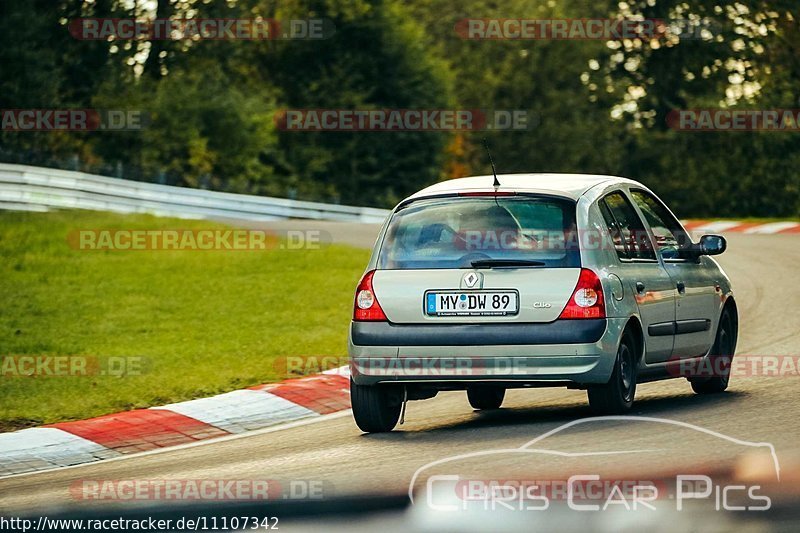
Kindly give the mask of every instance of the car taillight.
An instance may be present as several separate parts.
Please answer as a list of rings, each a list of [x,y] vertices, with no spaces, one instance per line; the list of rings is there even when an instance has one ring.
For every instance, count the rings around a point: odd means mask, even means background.
[[[358,321],[386,321],[387,319],[378,301],[373,289],[372,281],[375,271],[373,270],[366,273],[358,285],[356,291],[354,309],[353,320]]]
[[[605,318],[605,311],[604,298],[601,281],[595,272],[589,269],[582,268],[576,287],[566,306],[559,316],[560,319],[574,319]]]

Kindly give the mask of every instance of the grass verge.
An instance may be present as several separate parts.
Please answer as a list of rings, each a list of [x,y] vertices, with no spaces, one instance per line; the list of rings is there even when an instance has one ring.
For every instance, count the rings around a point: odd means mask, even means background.
[[[76,250],[67,243],[69,233],[81,229],[224,229],[224,225],[210,222],[80,211],[42,213],[0,212],[0,352],[5,370],[0,376],[0,432],[202,397],[279,379],[280,357],[298,355],[344,355],[354,287],[368,258],[369,251],[334,245],[311,249],[290,250],[275,248],[262,251],[128,251]],[[87,356],[115,364],[113,375],[19,376],[19,356]]]

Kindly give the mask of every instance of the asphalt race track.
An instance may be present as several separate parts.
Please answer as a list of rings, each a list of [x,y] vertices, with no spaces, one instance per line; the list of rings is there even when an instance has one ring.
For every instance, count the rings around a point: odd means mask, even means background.
[[[327,495],[406,493],[413,473],[431,460],[489,449],[513,449],[546,432],[574,420],[590,416],[585,392],[560,389],[511,390],[500,412],[473,413],[463,392],[442,393],[434,399],[409,403],[405,424],[391,434],[362,435],[347,412],[287,428],[272,429],[192,446],[60,470],[0,479],[0,508],[5,512],[40,512],[67,505],[98,505],[90,501],[76,501],[69,492],[70,485],[79,480],[130,479],[299,479],[324,481]],[[800,424],[796,423],[800,409],[799,378],[790,376],[734,378],[727,393],[714,396],[696,396],[684,378],[640,385],[632,414],[684,422],[741,440],[773,444],[785,477],[800,461]],[[800,260],[797,235],[728,235],[729,249],[719,260],[733,281],[740,312],[740,335],[737,355],[799,355],[800,321],[796,303],[800,300],[800,284],[796,282]],[[640,450],[639,454],[582,458],[596,468],[621,471],[672,472],[689,465],[700,465],[708,469],[769,469],[762,460],[748,461],[750,450],[690,428],[653,422],[608,421],[574,426],[543,440],[550,449],[568,451]],[[567,458],[552,457],[524,463],[517,455],[500,454],[471,465],[481,476],[520,475],[536,468],[536,475],[553,475]],[[335,239],[371,247],[377,228],[360,225],[324,223],[324,228]],[[323,228],[321,223],[291,221],[273,225],[280,228]]]

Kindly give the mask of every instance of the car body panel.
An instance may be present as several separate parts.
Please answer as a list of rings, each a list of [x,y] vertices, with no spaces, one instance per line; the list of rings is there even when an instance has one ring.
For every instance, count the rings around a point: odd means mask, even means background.
[[[600,277],[605,297],[607,327],[599,340],[587,343],[475,344],[416,343],[412,340],[392,345],[360,345],[353,342],[352,328],[348,339],[354,382],[361,384],[402,381],[446,383],[484,381],[504,381],[583,385],[608,382],[622,334],[632,321],[641,327],[642,354],[639,365],[642,376],[655,374],[677,358],[704,356],[710,350],[723,307],[733,293],[729,279],[713,258],[703,256],[696,262],[666,261],[657,253],[657,260],[648,262],[622,261],[612,246],[600,242],[593,246],[580,246],[581,267],[592,269]],[[633,180],[610,176],[539,174],[499,175],[500,189],[492,188],[493,176],[481,176],[443,182],[422,190],[403,201],[398,206],[424,198],[456,195],[460,192],[492,191],[555,195],[576,201],[576,223],[579,232],[595,232],[602,239],[610,240],[610,235],[596,202],[610,192],[620,191],[631,200],[631,188],[652,193],[647,187]],[[533,310],[521,291],[520,314],[514,317],[428,317],[423,313],[422,294],[428,289],[460,288],[461,276],[471,269],[461,269],[457,274],[450,270],[428,271],[421,277],[418,271],[379,271],[374,275],[376,296],[392,324],[441,325],[443,337],[448,335],[447,326],[463,326],[478,322],[498,326],[529,323],[533,326],[556,322],[563,305]],[[550,269],[544,270],[526,269],[481,270],[485,288],[520,288],[535,299],[562,301],[565,288],[576,283],[578,269]],[[487,373],[486,369],[473,375],[402,375],[402,368],[380,375],[359,371],[360,361],[395,359],[401,366],[403,361],[472,360],[492,357],[509,359],[514,372]],[[376,269],[381,244],[392,215],[381,229],[366,271]],[[689,325],[687,332],[665,333],[669,327],[680,329],[681,320]],[[708,320],[708,328],[700,330],[697,320]],[[640,280],[646,288],[640,294],[635,287]],[[420,342],[430,338],[430,331],[420,335]],[[684,292],[678,291],[677,281],[683,281]]]
[[[580,268],[536,269],[525,268],[505,269],[440,269],[418,270],[377,270],[373,278],[373,284],[381,306],[391,323],[430,323],[441,324],[448,323],[491,322],[551,322],[557,318],[571,296],[580,274]],[[469,291],[474,290],[510,290],[519,292],[519,311],[515,316],[430,316],[425,313],[424,294],[429,291],[452,291],[457,290]],[[470,272],[476,273],[478,280],[473,287],[465,286],[464,277]]]
[[[415,382],[464,383],[490,381],[601,383],[608,382],[613,366],[613,357],[608,357],[608,352],[615,352],[619,338],[626,324],[626,319],[608,319],[603,335],[596,342],[575,344],[489,345],[455,346],[359,346],[352,343],[352,327],[349,342],[352,377],[357,384],[375,384],[383,382]]]
[[[696,357],[706,353],[713,343],[715,330],[712,326],[712,319],[719,302],[719,273],[710,268],[705,257],[698,263],[679,260],[670,260],[665,262],[667,270],[673,282],[682,284],[683,290],[677,291],[676,302],[676,332],[672,356],[674,358]]]
[[[500,176],[501,186],[496,189],[500,191],[511,190],[518,192],[561,196],[575,200],[579,199],[585,192],[601,183],[627,181],[634,185],[638,182],[613,176],[581,174],[559,174],[539,173],[537,174],[508,174]],[[440,182],[430,186],[410,196],[406,200],[415,199],[446,194],[455,194],[460,192],[495,191],[493,175],[480,176],[456,179]]]

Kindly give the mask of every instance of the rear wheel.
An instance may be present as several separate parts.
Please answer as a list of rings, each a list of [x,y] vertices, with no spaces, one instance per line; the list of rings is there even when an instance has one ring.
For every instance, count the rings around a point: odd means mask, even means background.
[[[390,432],[396,425],[399,419],[402,405],[402,398],[388,387],[379,385],[371,386],[354,384],[351,377],[350,386],[351,404],[354,418],[357,425],[361,430],[368,433]]]
[[[498,387],[472,387],[467,389],[467,396],[470,404],[473,408],[478,410],[491,409],[496,409],[500,407],[504,399],[505,389]]]
[[[714,375],[709,378],[698,378],[689,380],[694,391],[699,394],[709,394],[720,393],[726,390],[729,384],[730,368],[735,348],[737,331],[731,312],[726,308],[721,315],[715,342],[709,355],[710,363]]]
[[[596,412],[606,414],[621,414],[631,409],[635,395],[637,374],[637,360],[635,344],[630,334],[626,333],[621,340],[611,378],[607,384],[588,386],[588,398],[590,406]]]

